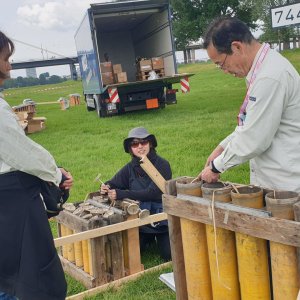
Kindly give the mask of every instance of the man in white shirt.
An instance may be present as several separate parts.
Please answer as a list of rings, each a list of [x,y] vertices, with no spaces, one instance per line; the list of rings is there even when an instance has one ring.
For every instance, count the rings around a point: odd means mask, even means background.
[[[250,179],[252,184],[272,189],[293,191],[300,192],[300,153],[299,149],[300,141],[300,78],[298,73],[288,60],[278,53],[270,48],[269,44],[260,44],[252,35],[248,27],[237,18],[221,17],[211,23],[204,38],[204,46],[207,50],[209,56],[216,65],[226,73],[239,77],[246,77],[247,90],[244,101],[238,114],[238,125],[233,133],[223,140],[208,157],[205,167],[199,175],[204,180],[208,182],[214,182],[218,180],[221,173],[234,166],[250,161]]]

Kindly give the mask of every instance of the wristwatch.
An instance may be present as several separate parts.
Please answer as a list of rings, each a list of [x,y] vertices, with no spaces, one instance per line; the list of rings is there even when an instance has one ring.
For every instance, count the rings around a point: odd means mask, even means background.
[[[221,173],[219,170],[217,170],[212,160],[209,164],[209,166],[211,170],[213,173],[218,173],[216,174]]]

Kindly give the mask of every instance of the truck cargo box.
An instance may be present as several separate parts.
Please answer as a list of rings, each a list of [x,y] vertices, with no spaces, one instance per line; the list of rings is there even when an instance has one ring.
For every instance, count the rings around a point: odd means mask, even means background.
[[[76,33],[75,38],[83,84],[85,98],[88,110],[96,109],[100,117],[104,117],[111,114],[116,114],[134,110],[148,109],[146,100],[156,98],[158,102],[158,108],[164,108],[166,104],[176,104],[176,95],[172,95],[172,83],[179,82],[183,75],[177,75],[177,70],[173,37],[172,32],[170,7],[168,0],[149,0],[147,1],[126,1],[92,4],[88,10],[79,28]],[[124,75],[117,75],[113,70],[117,68],[122,71]]]

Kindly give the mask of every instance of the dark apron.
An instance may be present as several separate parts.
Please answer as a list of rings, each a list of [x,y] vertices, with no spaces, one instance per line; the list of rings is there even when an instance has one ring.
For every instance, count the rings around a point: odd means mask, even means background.
[[[133,170],[130,168],[129,180],[130,184],[130,189],[135,190],[141,190],[145,189],[150,185],[151,181],[152,180],[148,177],[136,177]],[[153,223],[146,225],[140,227],[140,232],[143,233],[154,233],[152,234],[163,233],[168,232],[168,223],[167,219],[159,222]],[[141,201],[140,204],[140,208],[143,209],[148,209],[150,212],[150,214],[155,214],[163,212],[162,202],[150,201]]]
[[[37,177],[18,171],[0,175],[0,266],[0,290],[9,294],[14,295],[21,300],[61,300],[65,299],[66,293],[66,283],[63,272],[54,244],[44,205],[40,197],[40,185],[41,181]]]

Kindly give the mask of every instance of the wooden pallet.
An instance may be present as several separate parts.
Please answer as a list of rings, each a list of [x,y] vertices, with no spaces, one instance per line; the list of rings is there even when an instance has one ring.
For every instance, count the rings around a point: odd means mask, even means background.
[[[162,69],[160,69],[148,71],[142,72],[143,71],[138,72],[137,77],[138,80],[148,80],[148,79],[150,76],[150,72],[155,71],[155,73],[160,77],[158,78],[163,78],[165,75],[164,68]]]

